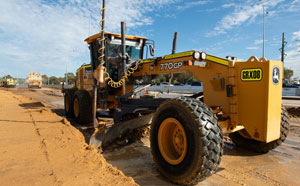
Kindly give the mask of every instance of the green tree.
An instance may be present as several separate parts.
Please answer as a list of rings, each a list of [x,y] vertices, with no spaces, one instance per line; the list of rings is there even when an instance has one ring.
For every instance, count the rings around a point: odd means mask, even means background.
[[[68,76],[68,78],[74,78],[75,77],[74,73],[70,72],[67,72],[69,73],[64,74]]]
[[[292,81],[294,82],[292,83],[298,83],[299,82],[299,78],[298,77],[294,77]]]
[[[288,68],[284,68],[284,79],[288,79],[290,83],[291,80],[292,75],[293,77],[293,70]]]
[[[187,73],[180,73],[178,74],[174,74],[173,80],[174,82],[172,83],[184,83],[188,82],[188,79],[192,76]]]
[[[200,82],[196,77],[192,76],[190,76],[190,79],[189,77],[188,82]]]
[[[54,76],[51,76],[49,79],[49,83],[53,85],[58,84],[60,84],[60,82],[58,78]]]
[[[48,84],[48,76],[46,75],[42,75],[42,83],[44,84]]]
[[[68,84],[73,84],[74,80],[75,82],[76,76],[73,74],[75,73],[69,72],[67,73],[65,73],[65,78],[66,76],[68,80]],[[65,81],[64,79],[63,81]]]
[[[165,82],[167,81],[167,79],[166,75],[165,75],[159,74],[161,75],[156,76],[155,80],[157,84],[158,83]]]
[[[21,84],[25,84],[26,80],[27,79],[20,78],[16,78],[17,83]]]

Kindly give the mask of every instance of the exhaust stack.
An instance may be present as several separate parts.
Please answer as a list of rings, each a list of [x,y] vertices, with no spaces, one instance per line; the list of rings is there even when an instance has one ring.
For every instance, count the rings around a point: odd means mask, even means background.
[[[173,45],[172,50],[172,54],[176,53],[177,39],[177,32],[174,32]]]
[[[122,60],[122,64],[123,74],[124,76],[127,70],[126,67],[126,40],[125,36],[126,32],[126,24],[125,22],[121,22],[121,44]],[[124,79],[123,86],[123,95],[127,94],[126,93],[126,84]]]

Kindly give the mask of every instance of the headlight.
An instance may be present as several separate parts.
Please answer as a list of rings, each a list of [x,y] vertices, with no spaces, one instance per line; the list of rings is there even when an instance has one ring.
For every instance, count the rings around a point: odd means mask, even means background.
[[[205,60],[206,58],[206,53],[204,52],[196,52],[198,51],[194,52],[193,57],[195,58],[193,59],[200,60]]]
[[[199,53],[201,54],[200,57],[201,60],[205,60],[206,58],[206,53],[204,52]]]
[[[193,57],[195,58],[193,59],[199,60],[200,58],[200,52],[196,52],[198,51],[194,52]]]

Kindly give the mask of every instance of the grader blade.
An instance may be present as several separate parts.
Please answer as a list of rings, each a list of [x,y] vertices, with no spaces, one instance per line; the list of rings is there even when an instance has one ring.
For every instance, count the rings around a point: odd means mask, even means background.
[[[140,128],[147,125],[151,123],[154,114],[152,113],[147,115],[146,115],[130,120],[118,123],[109,128],[96,128],[90,139],[89,144],[93,146],[98,149],[107,147],[108,145],[112,143],[117,139],[123,136],[128,132],[132,131],[132,130]]]

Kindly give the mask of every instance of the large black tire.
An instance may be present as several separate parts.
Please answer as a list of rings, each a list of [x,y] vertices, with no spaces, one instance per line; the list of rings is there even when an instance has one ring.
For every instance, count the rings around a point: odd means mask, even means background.
[[[87,91],[79,90],[75,92],[73,102],[74,117],[76,122],[80,123],[78,124],[83,124],[88,125],[92,123],[92,100],[88,92]]]
[[[284,142],[288,134],[289,130],[289,117],[287,112],[285,108],[283,107],[282,106],[281,113],[281,123],[280,134],[280,138],[274,141],[268,143],[257,141],[256,140],[247,138],[242,136],[239,131],[232,133],[229,136],[234,143],[239,147],[243,148],[259,153],[266,153],[271,150],[274,149],[282,144],[282,142]]]
[[[17,86],[15,85],[8,85],[6,83],[4,87],[7,88],[15,88]]]
[[[151,150],[154,161],[160,173],[170,181],[177,184],[195,184],[214,173],[220,163],[223,152],[223,137],[221,129],[216,117],[210,108],[208,107],[202,102],[193,98],[182,97],[172,100],[168,100],[161,104],[156,113],[151,124],[150,139]],[[163,143],[174,136],[170,133],[178,134],[174,128],[170,127],[164,135],[162,135],[163,127],[168,120],[173,121],[177,121],[181,125],[185,135],[186,145],[181,152],[185,152],[183,158],[181,158],[182,154],[179,153],[175,163],[171,162],[170,158],[165,158],[168,150]],[[166,149],[166,152],[164,152],[160,149]],[[178,142],[174,139],[173,144]],[[177,146],[173,145],[176,151]]]
[[[73,119],[74,117],[73,102],[74,92],[72,91],[66,91],[64,95],[64,106],[65,114],[68,120],[69,119]]]

